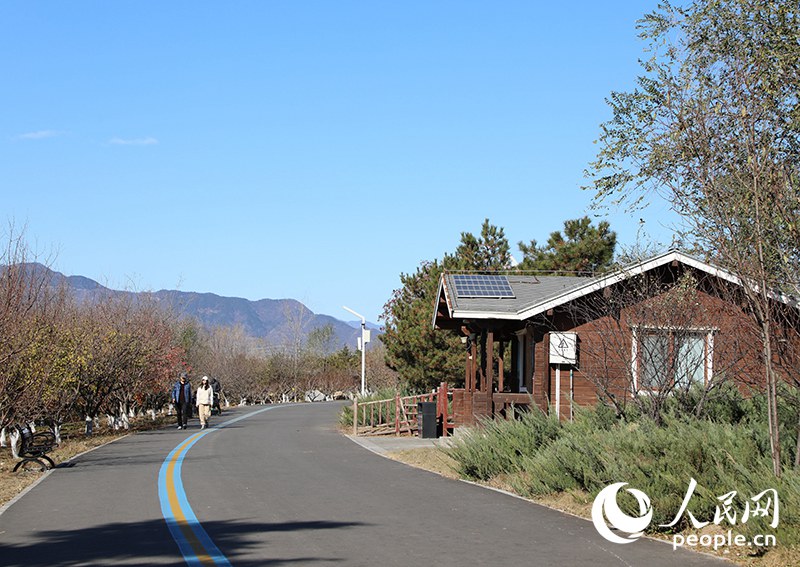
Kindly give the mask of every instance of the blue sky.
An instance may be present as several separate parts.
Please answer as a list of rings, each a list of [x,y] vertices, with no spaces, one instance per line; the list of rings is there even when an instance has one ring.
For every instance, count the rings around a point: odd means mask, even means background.
[[[644,45],[637,38],[635,21],[656,6],[656,1],[628,2],[321,1],[193,2],[116,1],[38,2],[14,0],[0,3],[0,105],[4,110],[0,119],[0,221],[23,228],[33,250],[45,257],[55,252],[53,267],[66,274],[87,276],[111,287],[141,290],[176,289],[255,299],[297,298],[314,311],[350,321],[344,304],[375,322],[403,273],[413,273],[421,262],[455,251],[462,231],[478,233],[485,218],[504,229],[516,256],[518,241],[544,241],[568,219],[585,215],[592,195],[582,189],[585,168],[595,155],[600,123],[611,117],[604,97],[633,87]],[[633,245],[642,216],[651,241],[670,242],[665,206],[654,205],[642,215],[613,212],[607,218],[623,245]]]

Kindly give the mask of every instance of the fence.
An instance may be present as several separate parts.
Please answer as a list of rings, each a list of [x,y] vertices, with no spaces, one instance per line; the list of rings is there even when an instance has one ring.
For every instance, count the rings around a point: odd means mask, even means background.
[[[447,437],[449,430],[453,429],[452,416],[452,393],[446,383],[442,383],[438,389],[430,393],[410,396],[401,396],[397,394],[392,398],[382,400],[360,401],[356,398],[353,403],[353,435],[413,435],[417,432],[418,422],[418,402],[437,402],[437,424],[441,426],[442,435]]]

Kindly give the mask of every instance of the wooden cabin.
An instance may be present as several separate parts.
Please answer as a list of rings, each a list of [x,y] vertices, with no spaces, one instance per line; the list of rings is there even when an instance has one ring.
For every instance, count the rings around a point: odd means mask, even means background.
[[[594,405],[600,397],[613,400],[698,384],[709,388],[724,379],[734,379],[743,387],[763,382],[759,331],[742,309],[740,280],[732,274],[680,252],[671,251],[626,268],[596,277],[581,277],[452,273],[441,275],[433,320],[434,329],[457,331],[465,350],[464,388],[453,392],[453,410],[456,426],[471,423],[482,416],[507,415],[511,408],[534,404],[543,410],[555,412],[561,419],[569,419],[578,405]]]

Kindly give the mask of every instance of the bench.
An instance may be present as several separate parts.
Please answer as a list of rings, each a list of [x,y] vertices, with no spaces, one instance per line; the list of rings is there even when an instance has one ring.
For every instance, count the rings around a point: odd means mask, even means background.
[[[20,440],[20,447],[18,453],[22,460],[17,463],[12,471],[16,472],[18,469],[29,470],[33,470],[37,467],[39,471],[55,468],[55,463],[47,454],[57,446],[55,435],[52,431],[33,432],[30,427],[26,426],[15,425],[14,427],[18,432]]]

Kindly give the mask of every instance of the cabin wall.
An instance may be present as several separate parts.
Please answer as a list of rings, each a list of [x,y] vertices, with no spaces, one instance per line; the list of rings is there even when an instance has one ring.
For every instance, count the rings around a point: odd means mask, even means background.
[[[632,396],[632,383],[635,371],[634,358],[634,328],[643,325],[658,327],[659,321],[651,318],[653,311],[648,304],[652,299],[620,311],[617,316],[608,315],[587,321],[580,321],[574,310],[555,312],[540,327],[540,331],[529,333],[533,343],[527,350],[526,371],[532,378],[532,391],[537,405],[555,410],[556,399],[559,399],[558,412],[562,418],[569,418],[572,412],[572,405],[589,406],[608,396],[614,396],[620,399]],[[713,337],[706,353],[710,355],[710,368],[706,369],[705,380],[731,379],[746,393],[763,385],[763,365],[761,361],[761,344],[758,332],[751,320],[739,308],[721,298],[698,290],[689,315],[680,313],[676,318],[690,324],[689,328],[710,332]],[[547,331],[576,332],[578,340],[578,363],[574,365],[561,365],[558,378],[555,365],[550,364],[549,347],[549,335]],[[666,327],[670,322],[662,321]]]

